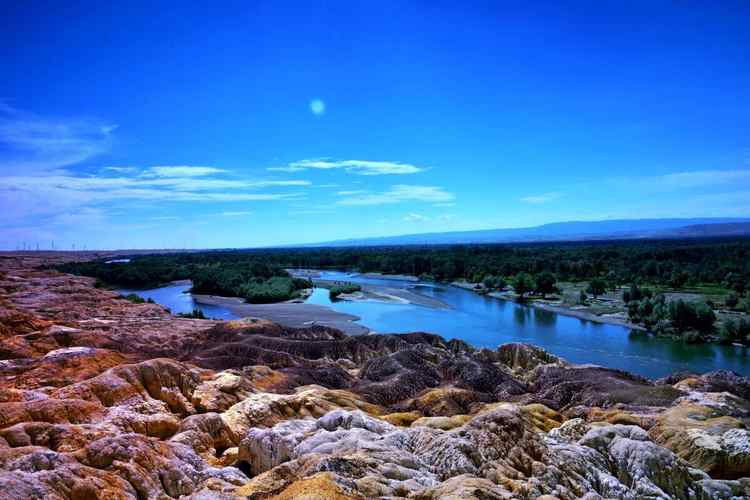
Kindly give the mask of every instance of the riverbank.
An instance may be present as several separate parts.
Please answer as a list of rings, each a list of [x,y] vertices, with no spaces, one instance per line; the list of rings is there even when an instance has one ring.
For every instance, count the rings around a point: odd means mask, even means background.
[[[577,309],[559,304],[554,304],[537,300],[531,300],[520,303],[507,293],[499,292],[493,292],[485,294],[479,294],[475,284],[473,283],[455,281],[448,285],[467,290],[478,294],[487,296],[495,299],[513,302],[523,306],[526,306],[587,321],[591,321],[597,323],[621,326],[634,330],[646,332],[647,330],[641,325],[635,324],[629,321],[625,315],[599,315],[588,311]]]
[[[257,317],[295,328],[302,328],[317,325],[322,325],[338,329],[351,336],[365,335],[370,333],[370,329],[363,325],[356,323],[360,318],[354,315],[339,312],[325,306],[294,301],[270,304],[248,304],[242,298],[192,294],[196,303],[223,307],[240,317]]]
[[[648,330],[641,325],[635,324],[627,320],[626,317],[618,315],[599,315],[587,311],[574,309],[570,307],[552,304],[546,302],[534,301],[522,304],[536,308],[559,314],[577,318],[583,320],[606,324],[622,326],[637,331],[647,332]],[[501,298],[501,300],[512,300],[509,298]],[[500,298],[493,294],[488,294],[496,298]]]
[[[418,282],[419,278],[415,276],[411,275],[397,274],[385,274],[374,272],[369,273],[360,273],[359,275],[365,278],[400,281],[405,281]]]

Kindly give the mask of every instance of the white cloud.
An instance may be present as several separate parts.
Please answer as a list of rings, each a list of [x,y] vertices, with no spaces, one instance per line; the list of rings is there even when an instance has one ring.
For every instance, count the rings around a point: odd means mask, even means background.
[[[209,179],[202,178],[198,179],[152,179],[120,177],[109,177],[61,175],[50,175],[42,177],[20,176],[0,176],[0,188],[34,189],[36,187],[52,187],[63,189],[88,191],[103,190],[126,189],[146,191],[146,190],[173,191],[185,192],[236,189],[248,189],[268,187],[293,186],[306,186],[311,184],[307,181],[252,181]]]
[[[430,220],[430,217],[415,213],[410,213],[405,216],[404,216],[403,220],[407,222],[425,222]]]
[[[348,196],[362,194],[367,193],[367,191],[365,190],[342,190],[344,191],[339,191],[335,194],[342,196]]]
[[[680,188],[703,187],[701,186],[723,184],[746,181],[750,181],[750,170],[714,170],[692,171],[680,172],[659,176],[655,179],[651,178],[648,182],[655,182],[659,185]]]
[[[136,167],[128,166],[108,166],[102,168],[102,171],[110,171],[119,173],[123,174],[128,173],[132,173],[138,170],[137,169]]]
[[[551,192],[547,193],[538,195],[523,197],[519,200],[525,203],[536,204],[541,204],[556,200],[562,196],[562,194],[557,192]]]
[[[133,176],[78,176],[61,171],[41,176],[23,175],[0,175],[0,225],[16,223],[30,217],[52,217],[58,214],[73,213],[84,208],[116,203],[120,201],[177,202],[236,202],[286,200],[301,199],[304,194],[291,192],[258,192],[259,188],[274,187],[307,186],[310,182],[298,180],[231,180],[202,177],[170,178]]]
[[[290,163],[286,166],[282,167],[272,167],[267,170],[273,171],[296,172],[312,169],[324,170],[341,169],[354,174],[363,175],[412,174],[420,172],[425,168],[406,163],[382,161],[356,160],[342,160],[312,159],[307,159]]]
[[[413,185],[401,185],[393,185],[389,190],[379,193],[357,195],[339,200],[337,203],[341,205],[374,205],[391,204],[409,201],[438,202],[446,202],[454,199],[454,194],[445,191],[442,187]]]
[[[141,180],[132,181],[141,186],[167,187],[175,190],[188,191],[220,190],[227,189],[251,189],[268,187],[311,186],[311,182],[303,180],[255,181],[216,179],[208,179],[203,177],[195,178],[187,177],[189,178],[176,178]]]
[[[223,173],[225,170],[213,167],[180,165],[181,166],[155,166],[148,169],[144,172],[143,176],[148,177],[167,177],[171,178],[180,177],[197,177],[206,176],[218,173]]]
[[[87,118],[47,118],[15,109],[3,103],[0,107],[0,169],[6,173],[13,172],[22,172],[27,173],[48,171],[83,162],[110,149],[112,141],[112,133],[118,126]]]

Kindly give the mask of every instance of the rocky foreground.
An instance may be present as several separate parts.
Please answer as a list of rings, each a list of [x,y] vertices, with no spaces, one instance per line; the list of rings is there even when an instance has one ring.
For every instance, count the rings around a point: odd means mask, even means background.
[[[132,304],[110,292],[93,288],[91,280],[35,269],[40,260],[11,256],[0,259],[0,497],[29,499],[160,498],[469,498],[492,499],[519,498],[653,498],[710,499],[750,498],[750,380],[732,373],[680,374],[654,382],[625,372],[592,366],[574,366],[533,346],[507,343],[496,350],[474,350],[464,343],[424,333],[349,337],[329,328],[290,329],[262,320],[227,322],[175,318],[157,304]]]

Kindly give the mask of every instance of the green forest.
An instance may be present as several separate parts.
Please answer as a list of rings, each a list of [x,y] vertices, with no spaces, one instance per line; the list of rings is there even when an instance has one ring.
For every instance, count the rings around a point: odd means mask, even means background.
[[[204,252],[196,253],[157,255],[149,255],[132,257],[129,262],[118,262],[108,263],[104,260],[85,262],[68,263],[57,267],[59,271],[94,277],[98,286],[107,287],[121,287],[139,289],[158,287],[176,280],[191,279],[192,283],[191,293],[240,297],[251,303],[272,303],[295,298],[300,290],[313,286],[308,280],[292,277],[280,266],[261,255],[251,255],[233,252]]]
[[[160,255],[136,255],[128,263],[108,263],[101,261],[70,263],[57,267],[61,271],[94,277],[100,285],[134,288],[150,288],[181,279],[193,280],[192,292],[241,297],[252,303],[277,302],[295,297],[301,289],[311,286],[308,280],[292,277],[285,269],[331,269],[413,275],[440,282],[463,281],[482,284],[485,290],[501,289],[511,284],[521,300],[532,295],[544,297],[559,291],[556,285],[563,282],[586,283],[586,288],[580,292],[582,303],[591,295],[595,298],[611,290],[630,287],[621,295],[630,319],[651,329],[702,338],[716,333],[712,303],[666,302],[663,291],[689,289],[706,291],[706,295],[722,297],[722,308],[750,312],[750,299],[747,292],[750,281],[750,239],[650,240],[517,244],[381,247],[301,248],[191,252]],[[726,340],[747,342],[747,324],[740,321],[731,322],[720,334]]]

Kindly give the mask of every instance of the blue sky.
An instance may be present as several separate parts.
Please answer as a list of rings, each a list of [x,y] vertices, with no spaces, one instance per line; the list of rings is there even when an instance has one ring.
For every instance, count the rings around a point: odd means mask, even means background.
[[[636,2],[216,2],[199,6],[161,2],[68,2],[17,2],[4,5],[0,50],[0,248],[49,246],[53,239],[60,248],[241,247],[435,231],[527,226],[556,221],[659,217],[750,216],[750,63],[750,5],[746,2],[650,1]]]

